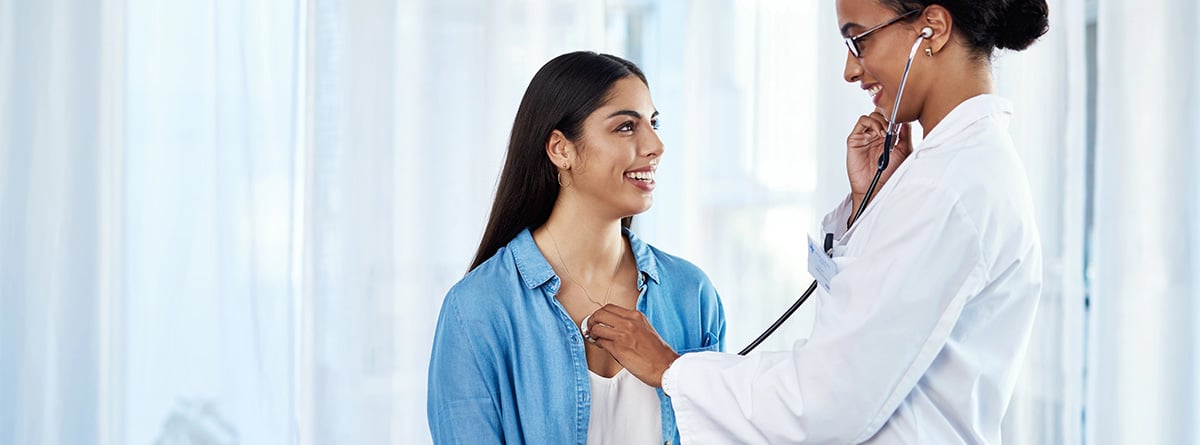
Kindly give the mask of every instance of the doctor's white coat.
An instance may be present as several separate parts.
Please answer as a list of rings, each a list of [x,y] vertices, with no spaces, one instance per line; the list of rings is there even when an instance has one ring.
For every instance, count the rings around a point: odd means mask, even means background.
[[[824,219],[824,230],[835,235],[837,275],[813,296],[818,305],[811,339],[798,341],[790,351],[755,352],[746,357],[712,352],[685,354],[663,376],[663,389],[671,398],[683,443],[999,443],[1001,423],[1019,373],[1039,299],[1042,279],[1041,252],[1026,175],[1007,132],[1012,105],[997,96],[981,95],[963,102],[944,118],[897,170],[853,227],[846,231],[851,205],[848,199]]]

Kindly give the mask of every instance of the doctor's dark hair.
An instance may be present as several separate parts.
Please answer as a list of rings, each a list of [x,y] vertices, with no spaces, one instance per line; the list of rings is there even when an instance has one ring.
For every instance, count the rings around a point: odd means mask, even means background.
[[[989,59],[995,49],[1024,50],[1048,31],[1048,6],[1046,0],[946,0],[938,1],[916,0],[877,0],[883,5],[900,13],[921,9],[934,4],[944,7],[954,19],[954,28],[959,30],[974,53]]]
[[[525,92],[516,114],[507,149],[506,160],[501,172],[495,197],[481,242],[469,269],[475,269],[526,228],[535,229],[547,221],[560,191],[557,167],[549,160],[545,147],[551,133],[557,129],[568,139],[580,146],[584,120],[609,99],[611,87],[618,81],[633,75],[648,85],[645,74],[630,61],[611,55],[582,51],[563,54],[549,61],[535,74]],[[621,219],[624,227],[630,227],[632,216]]]

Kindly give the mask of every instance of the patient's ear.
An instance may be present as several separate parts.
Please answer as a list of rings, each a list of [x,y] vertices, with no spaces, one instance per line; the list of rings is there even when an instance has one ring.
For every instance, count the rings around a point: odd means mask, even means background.
[[[576,159],[574,144],[559,130],[553,130],[547,140],[545,148],[547,154],[552,163],[560,170],[569,170]]]

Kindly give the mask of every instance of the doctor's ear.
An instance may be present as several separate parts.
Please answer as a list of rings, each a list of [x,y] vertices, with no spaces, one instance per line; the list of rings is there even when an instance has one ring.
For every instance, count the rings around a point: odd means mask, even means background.
[[[575,149],[574,144],[558,129],[552,131],[546,142],[545,150],[550,160],[558,169],[569,170],[572,163],[575,159]]]
[[[927,48],[931,49],[932,53],[936,53],[941,51],[949,41],[953,30],[953,18],[947,9],[939,5],[934,4],[926,7],[922,14],[922,19],[917,21],[918,33],[924,28],[928,28],[932,30],[932,36],[927,38]]]

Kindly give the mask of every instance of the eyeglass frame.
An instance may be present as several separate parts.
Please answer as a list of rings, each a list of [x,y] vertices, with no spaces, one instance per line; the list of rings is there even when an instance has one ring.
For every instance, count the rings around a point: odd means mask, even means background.
[[[851,54],[856,58],[861,59],[862,55],[861,48],[858,47],[858,42],[872,33],[897,22],[923,10],[921,9],[914,9],[899,15],[885,22],[881,23],[853,36],[844,38],[845,43]]]

